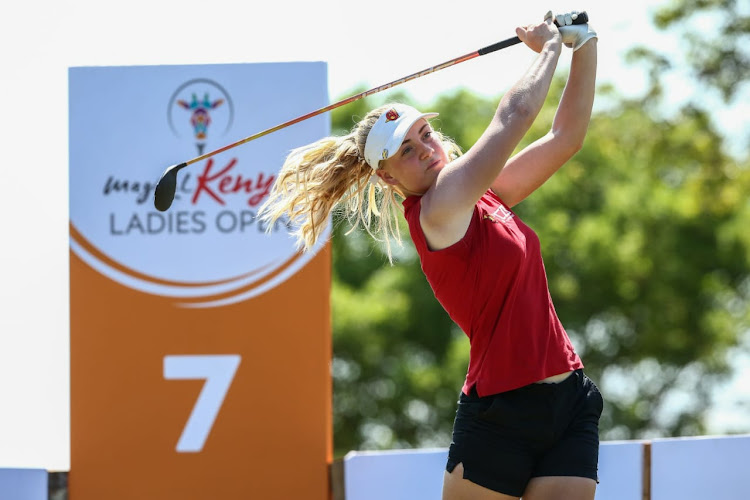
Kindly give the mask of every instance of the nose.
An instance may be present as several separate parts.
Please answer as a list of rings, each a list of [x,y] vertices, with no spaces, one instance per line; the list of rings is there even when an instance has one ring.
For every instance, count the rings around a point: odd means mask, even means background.
[[[434,149],[429,145],[427,144],[423,144],[421,150],[421,155],[420,155],[422,159],[425,159],[429,157],[434,153]]]

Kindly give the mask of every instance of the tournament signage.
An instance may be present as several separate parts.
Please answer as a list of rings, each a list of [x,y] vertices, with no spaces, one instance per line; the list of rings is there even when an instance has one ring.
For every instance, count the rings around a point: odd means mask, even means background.
[[[255,218],[288,151],[329,134],[328,116],[321,115],[194,164],[180,173],[175,200],[168,212],[158,212],[153,206],[154,187],[164,169],[328,104],[325,63],[237,64],[233,65],[71,68],[69,72],[70,114],[71,375],[71,496],[80,499],[328,498],[327,464],[331,461],[330,376],[330,251],[325,242],[309,253],[299,253],[284,221],[269,229]],[[295,481],[288,481],[287,470],[295,470]]]

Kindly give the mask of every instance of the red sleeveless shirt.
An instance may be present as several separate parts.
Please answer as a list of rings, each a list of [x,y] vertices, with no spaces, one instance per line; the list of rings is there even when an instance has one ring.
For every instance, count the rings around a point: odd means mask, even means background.
[[[484,396],[515,389],[551,376],[584,367],[556,313],[550,295],[538,237],[489,189],[477,203],[468,230],[461,240],[447,248],[436,251],[429,250],[419,220],[422,197],[412,196],[404,200],[405,215],[413,241],[420,257],[422,269],[437,299],[470,340],[470,361],[463,391],[467,395],[475,385],[478,395]]]

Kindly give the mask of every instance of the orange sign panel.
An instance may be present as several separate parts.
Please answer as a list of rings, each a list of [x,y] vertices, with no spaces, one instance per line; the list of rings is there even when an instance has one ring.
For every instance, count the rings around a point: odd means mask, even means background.
[[[326,243],[306,255],[297,252],[286,225],[267,232],[254,219],[286,152],[329,133],[327,119],[315,120],[270,140],[219,156],[180,174],[177,198],[168,213],[153,210],[153,187],[165,165],[157,163],[169,155],[180,161],[248,134],[328,104],[324,63],[291,63],[285,64],[96,68],[70,69],[71,405],[71,445],[70,496],[76,500],[144,500],[329,498],[328,465],[332,461],[330,303],[330,248]],[[310,83],[307,93],[297,91],[299,80]],[[140,95],[136,102],[120,102]]]

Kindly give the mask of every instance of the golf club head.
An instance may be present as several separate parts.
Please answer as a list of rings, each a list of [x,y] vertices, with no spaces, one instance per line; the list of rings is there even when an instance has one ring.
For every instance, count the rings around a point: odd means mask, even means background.
[[[154,197],[154,205],[156,209],[163,212],[170,208],[175,196],[177,180],[177,172],[188,164],[183,163],[181,164],[172,166],[166,169],[155,188]]]

